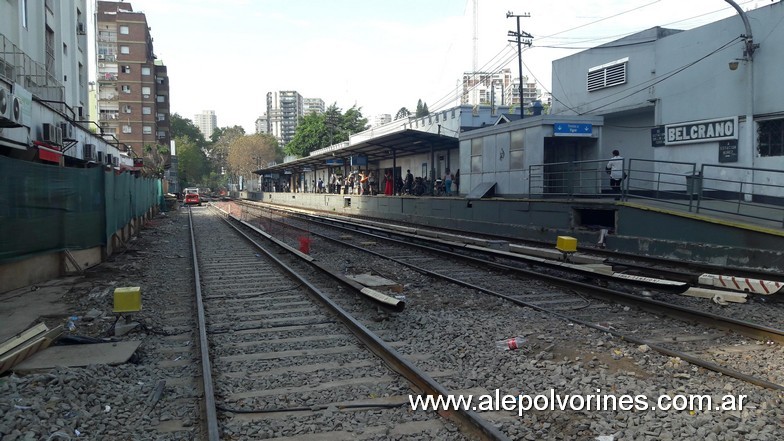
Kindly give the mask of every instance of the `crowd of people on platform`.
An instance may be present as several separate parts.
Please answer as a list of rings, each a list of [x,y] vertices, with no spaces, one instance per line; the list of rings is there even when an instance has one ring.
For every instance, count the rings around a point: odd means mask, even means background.
[[[430,195],[430,181],[423,177],[414,177],[409,169],[404,176],[398,176],[394,179],[392,169],[386,169],[382,178],[378,180],[375,171],[352,171],[348,175],[343,176],[332,173],[327,180],[321,177],[316,180],[311,180],[310,185],[305,181],[304,188],[295,190],[304,192],[355,195],[376,195],[381,194],[390,196],[395,195]],[[447,169],[442,178],[436,180],[433,184],[433,194],[441,196],[448,196],[459,191],[459,170],[453,174]],[[264,191],[290,191],[289,184],[284,181],[278,184],[268,183],[264,186]]]

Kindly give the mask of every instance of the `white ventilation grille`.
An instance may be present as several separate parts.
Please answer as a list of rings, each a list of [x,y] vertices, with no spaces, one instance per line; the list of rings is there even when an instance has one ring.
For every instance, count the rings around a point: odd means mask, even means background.
[[[628,61],[628,57],[588,69],[587,80],[587,89],[589,92],[626,83],[626,74]]]

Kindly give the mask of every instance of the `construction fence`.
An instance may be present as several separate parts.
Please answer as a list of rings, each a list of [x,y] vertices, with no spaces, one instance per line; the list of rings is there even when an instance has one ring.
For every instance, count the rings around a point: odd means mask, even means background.
[[[102,167],[88,168],[68,168],[13,159],[0,156],[0,263],[19,260],[38,255],[66,250],[78,250],[107,245],[115,232],[126,225],[134,218],[143,216],[152,208],[163,208],[162,184],[160,179],[139,178],[127,173],[116,174],[114,170],[106,170]]]

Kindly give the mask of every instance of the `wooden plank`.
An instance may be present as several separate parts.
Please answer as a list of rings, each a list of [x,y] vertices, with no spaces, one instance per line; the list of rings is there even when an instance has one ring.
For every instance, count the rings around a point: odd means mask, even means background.
[[[43,323],[39,323],[39,324],[20,333],[15,336],[8,339],[0,345],[0,356],[1,356],[19,346],[30,340],[40,336],[44,332],[48,331],[48,327]]]
[[[4,355],[0,360],[0,373],[4,372],[12,368],[38,352],[49,347],[52,341],[59,337],[63,330],[63,326],[59,326],[42,334],[33,340],[28,340],[27,343]]]

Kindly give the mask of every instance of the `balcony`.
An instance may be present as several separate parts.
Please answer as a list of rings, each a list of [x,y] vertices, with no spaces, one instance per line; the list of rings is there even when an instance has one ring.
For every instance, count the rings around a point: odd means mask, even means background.
[[[45,66],[35,61],[0,33],[0,77],[11,83],[18,83],[30,91],[38,98],[59,102],[65,101],[65,93],[63,85],[47,71]],[[60,111],[65,111],[65,104],[49,103]]]

